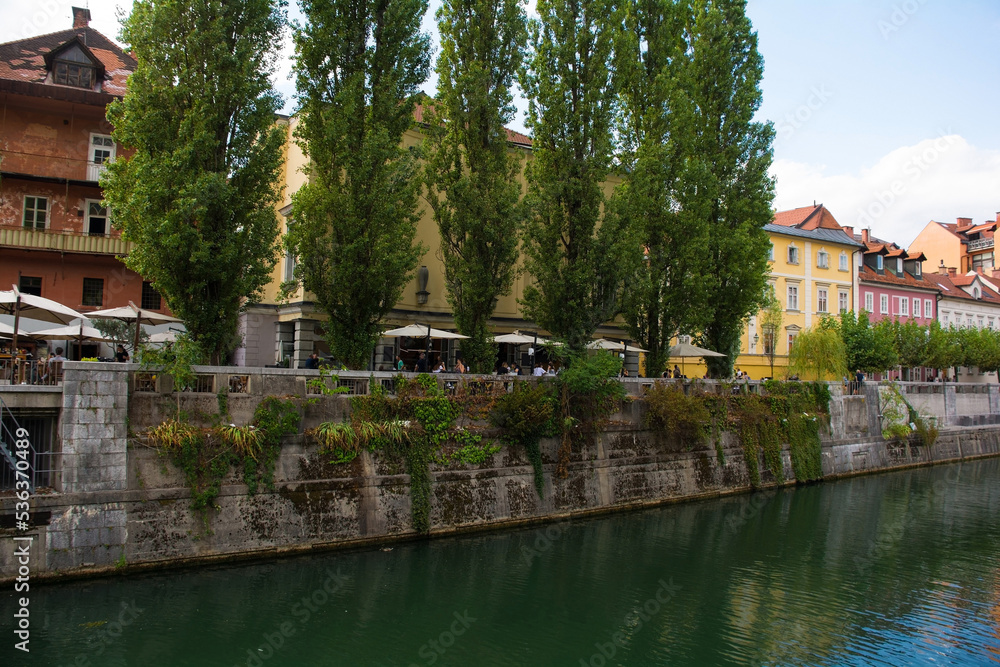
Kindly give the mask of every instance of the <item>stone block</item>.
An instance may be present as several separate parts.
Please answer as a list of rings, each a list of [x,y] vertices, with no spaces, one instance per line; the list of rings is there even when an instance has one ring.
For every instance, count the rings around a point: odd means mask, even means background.
[[[92,547],[101,544],[101,528],[80,528],[73,533],[72,542],[74,548],[87,547]]]
[[[84,424],[104,424],[106,420],[105,410],[98,408],[77,410],[76,422]]]
[[[65,549],[69,547],[69,534],[65,531],[54,531],[50,529],[47,533],[47,545],[48,549]]]

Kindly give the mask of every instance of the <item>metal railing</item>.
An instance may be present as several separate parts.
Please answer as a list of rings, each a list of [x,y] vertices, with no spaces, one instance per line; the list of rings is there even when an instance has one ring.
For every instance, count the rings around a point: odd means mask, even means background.
[[[0,385],[61,385],[63,375],[63,362],[48,362],[44,360],[26,359],[15,359],[8,356],[0,358]]]
[[[37,487],[51,487],[55,474],[55,453],[52,446],[57,417],[40,415],[14,415],[0,396],[0,479],[0,490],[14,489],[18,480],[28,480],[29,491],[33,493]],[[17,443],[26,441],[28,446],[18,447]]]

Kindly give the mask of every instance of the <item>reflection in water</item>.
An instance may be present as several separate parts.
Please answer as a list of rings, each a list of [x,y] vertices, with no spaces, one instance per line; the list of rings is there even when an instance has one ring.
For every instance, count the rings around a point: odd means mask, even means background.
[[[36,588],[32,592],[32,653],[26,665],[74,664],[80,655],[94,665],[717,665],[821,665],[1000,664],[1000,459],[843,480],[794,490],[713,500],[527,530],[396,545],[393,549],[335,553],[247,566],[213,567]],[[124,604],[134,611],[134,621],[120,622]]]

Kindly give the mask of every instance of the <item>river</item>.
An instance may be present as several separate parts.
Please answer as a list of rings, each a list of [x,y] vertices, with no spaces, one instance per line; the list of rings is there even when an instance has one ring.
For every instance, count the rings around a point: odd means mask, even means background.
[[[406,543],[362,551],[333,552],[248,565],[215,566],[31,587],[31,654],[14,651],[6,613],[1,665],[201,666],[424,665],[592,665],[1000,665],[1000,459],[918,469],[501,532]],[[4,610],[13,608],[13,593],[3,591]]]

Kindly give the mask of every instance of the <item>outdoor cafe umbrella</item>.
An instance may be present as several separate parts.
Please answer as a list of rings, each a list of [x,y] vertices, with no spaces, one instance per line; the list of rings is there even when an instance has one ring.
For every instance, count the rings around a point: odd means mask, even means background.
[[[157,333],[150,335],[148,341],[154,344],[172,343],[177,341],[177,332],[172,330],[167,332]]]
[[[635,352],[648,352],[648,350],[635,346],[630,346],[626,343],[613,341],[609,341],[604,339],[597,339],[585,346],[589,349],[594,350],[606,350],[624,352],[631,350]]]
[[[141,324],[154,325],[182,322],[178,318],[151,311],[143,311],[130,300],[127,306],[88,312],[86,316],[92,319],[114,319],[135,324],[135,332],[133,350],[138,350],[140,328]]]
[[[78,312],[53,300],[30,294],[22,293],[15,285],[11,291],[0,291],[0,314],[14,314],[12,353],[16,358],[20,319],[22,315],[27,318],[60,324],[68,324],[76,319],[85,317]]]
[[[684,359],[695,357],[699,358],[708,357],[723,357],[727,355],[696,346],[689,343],[683,342],[669,348],[668,357],[673,358],[682,358],[682,366],[684,363]]]
[[[38,331],[31,334],[34,338],[73,341],[78,344],[78,357],[81,356],[82,346],[82,341],[114,342],[113,339],[108,338],[101,332],[97,329],[86,324],[84,319],[81,319],[78,324],[75,324]]]
[[[12,338],[14,329],[11,325],[0,322],[0,337],[7,338]],[[22,329],[19,329],[18,332],[19,336],[31,337],[32,333]]]
[[[384,337],[405,337],[416,338],[427,337],[425,353],[429,356],[430,339],[466,339],[470,337],[460,334],[432,328],[428,325],[416,324],[411,324],[399,328],[388,330],[381,335]]]

